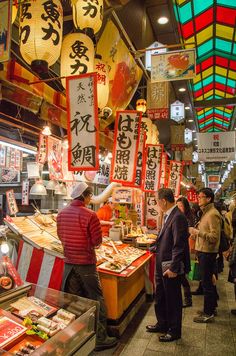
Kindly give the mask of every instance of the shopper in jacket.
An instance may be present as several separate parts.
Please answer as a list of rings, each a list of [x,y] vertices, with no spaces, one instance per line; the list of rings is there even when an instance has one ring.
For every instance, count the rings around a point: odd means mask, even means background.
[[[69,206],[65,208],[58,214],[57,221],[57,232],[64,249],[65,263],[65,267],[63,279],[63,291],[98,301],[100,304],[96,346],[96,350],[101,350],[114,347],[117,343],[117,339],[112,337],[108,337],[107,332],[106,310],[98,273],[96,269],[96,259],[95,248],[99,246],[102,242],[102,234],[99,220],[95,212],[85,206],[89,204],[93,194],[91,189],[86,183],[82,182],[77,184],[72,192],[71,196],[73,200]]]
[[[179,197],[176,202],[177,206],[179,209],[185,216],[188,222],[188,226],[191,227],[193,227],[193,217],[190,206],[188,200],[184,197]],[[184,292],[184,301],[183,308],[190,307],[192,306],[192,297],[190,285],[188,280],[185,274],[181,276],[181,284],[183,288]]]
[[[205,323],[214,320],[214,314],[217,304],[217,296],[215,291],[215,287],[213,283],[213,277],[216,267],[216,259],[219,249],[222,219],[219,212],[214,208],[214,194],[211,188],[202,188],[199,192],[198,197],[199,201],[199,205],[203,213],[197,228],[189,228],[190,234],[196,238],[195,248],[197,252],[198,257],[204,295],[204,307],[202,313],[198,316],[194,318],[194,322]]]
[[[188,224],[185,216],[179,210],[176,206],[172,190],[167,188],[161,188],[158,192],[158,204],[160,208],[164,213],[164,223],[160,232],[156,245],[156,282],[155,311],[158,323],[146,326],[147,332],[161,332],[166,334],[159,337],[160,342],[170,342],[181,338],[182,320],[182,306],[181,283],[181,275],[190,271],[190,262],[188,242]]]

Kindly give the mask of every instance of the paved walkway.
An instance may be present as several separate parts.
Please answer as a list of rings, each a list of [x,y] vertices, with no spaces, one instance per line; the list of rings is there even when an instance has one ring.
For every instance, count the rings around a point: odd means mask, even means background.
[[[118,346],[112,350],[108,350],[97,353],[92,353],[93,356],[107,356],[111,355],[118,356],[171,356],[175,355],[188,356],[236,356],[236,316],[232,316],[229,309],[236,308],[236,304],[233,291],[233,285],[227,282],[228,271],[225,268],[225,272],[219,276],[218,289],[220,297],[218,311],[218,315],[213,323],[207,324],[195,324],[192,320],[197,310],[201,310],[203,305],[203,300],[202,296],[193,296],[193,307],[185,309],[183,315],[183,322],[182,339],[171,343],[165,344],[159,342],[158,337],[159,334],[153,334],[145,332],[145,326],[156,322],[154,314],[153,304],[148,304],[144,305],[125,331],[121,338]],[[191,282],[193,291],[199,282]]]

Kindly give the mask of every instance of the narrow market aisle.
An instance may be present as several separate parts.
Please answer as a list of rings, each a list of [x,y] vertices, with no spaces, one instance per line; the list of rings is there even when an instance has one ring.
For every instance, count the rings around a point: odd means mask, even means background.
[[[236,356],[236,316],[231,315],[230,310],[236,307],[233,290],[233,285],[227,282],[228,270],[226,267],[225,270],[219,277],[218,286],[220,297],[218,311],[218,315],[213,323],[207,324],[195,324],[192,320],[197,310],[201,310],[203,305],[203,300],[202,296],[193,296],[193,307],[184,310],[183,319],[183,332],[182,339],[172,343],[164,344],[158,341],[159,334],[150,334],[145,331],[145,326],[156,322],[154,314],[153,304],[147,304],[143,306],[121,338],[119,344],[115,349],[91,353],[91,356],[107,356],[111,355],[118,356],[157,356],[162,355],[169,356],[173,355],[190,356]],[[196,289],[198,282],[191,282],[192,290]]]

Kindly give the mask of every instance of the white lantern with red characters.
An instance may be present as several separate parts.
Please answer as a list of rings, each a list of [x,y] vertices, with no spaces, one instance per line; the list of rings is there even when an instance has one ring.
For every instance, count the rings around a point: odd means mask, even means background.
[[[61,77],[72,76],[83,74],[94,71],[94,47],[93,42],[90,37],[82,33],[71,33],[64,37],[62,45],[61,56]],[[66,84],[65,79],[61,79],[62,84],[65,88]]]
[[[60,0],[35,0],[33,1],[21,2],[19,6],[20,7],[19,28],[19,45],[21,54],[24,60],[31,66],[33,70],[39,73],[47,72],[48,66],[52,66],[56,62],[60,55],[62,39],[63,19],[63,9]]]
[[[98,108],[101,110],[105,107],[108,101],[109,95],[109,83],[108,68],[107,64],[103,61],[102,62],[101,56],[97,55],[96,54],[95,61],[94,71],[97,72],[97,90],[98,104]]]
[[[71,0],[72,6],[73,21],[74,23],[75,28],[82,30],[89,28],[93,30],[94,34],[96,34],[100,29],[102,25],[103,17],[103,0]]]

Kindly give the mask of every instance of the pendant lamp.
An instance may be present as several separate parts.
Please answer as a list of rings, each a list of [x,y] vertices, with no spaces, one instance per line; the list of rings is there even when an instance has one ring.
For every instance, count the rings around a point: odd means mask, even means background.
[[[94,46],[91,38],[83,33],[71,33],[64,37],[62,45],[61,54],[61,77],[72,76],[94,71]],[[66,84],[65,79],[62,79],[62,84],[65,88]]]
[[[103,0],[88,1],[86,0],[73,0],[71,1],[72,5],[72,8],[73,20],[75,28],[83,30],[87,28],[92,29],[95,35],[98,31],[99,31],[102,25],[103,17]]]
[[[62,39],[63,17],[63,9],[60,0],[36,0],[32,1],[20,2],[19,31],[19,45],[21,54],[23,58],[32,68],[32,69],[38,73],[43,73],[48,71],[48,66],[52,66],[56,62],[60,55]]]
[[[47,193],[46,189],[43,184],[39,181],[35,182],[37,183],[34,183],[30,190],[30,195],[47,195]]]

